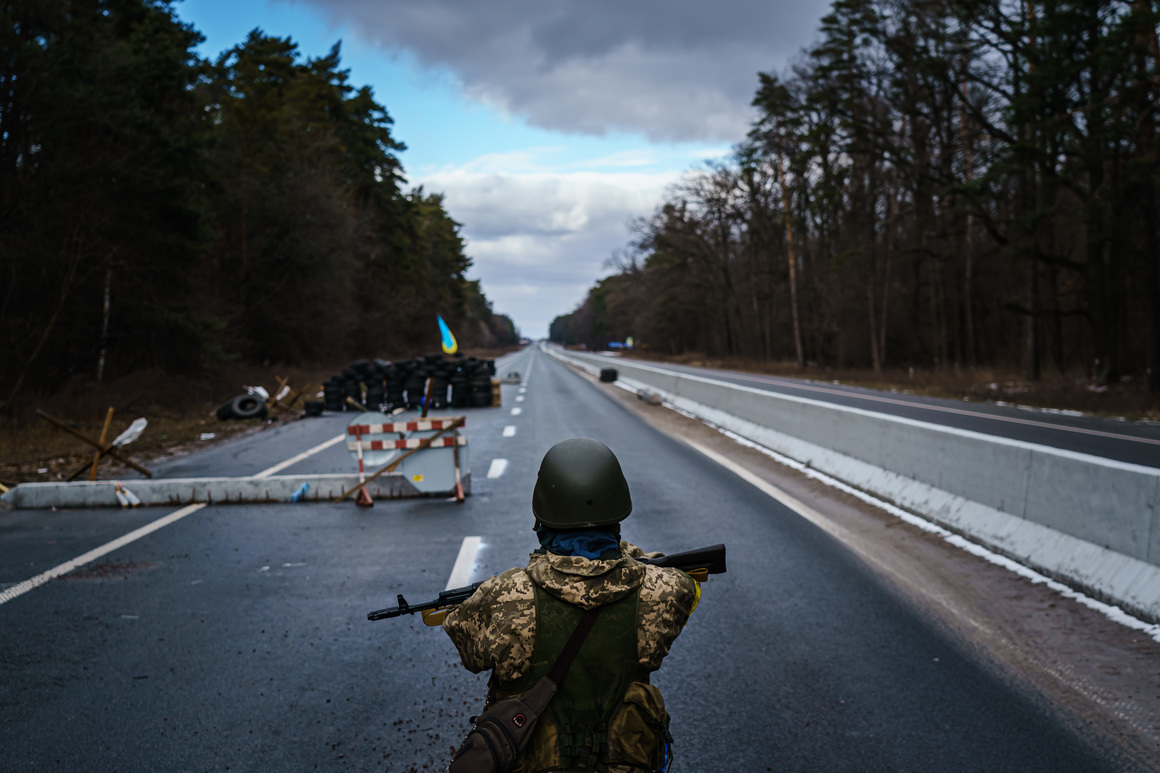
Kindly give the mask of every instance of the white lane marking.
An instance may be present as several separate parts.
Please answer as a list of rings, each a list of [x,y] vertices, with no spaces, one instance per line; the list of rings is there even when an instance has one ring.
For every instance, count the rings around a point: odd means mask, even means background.
[[[295,464],[300,461],[340,442],[344,439],[345,433],[328,440],[312,448],[271,467],[253,476],[255,478],[264,478],[272,475]]]
[[[1027,419],[989,414],[971,410],[913,402],[896,398],[871,395],[779,380],[774,377],[749,375],[735,372],[726,372],[728,376],[742,380],[834,395],[919,409],[1057,430],[1155,445],[1160,445],[1160,439],[1147,438]],[[632,359],[632,366],[668,375],[678,375],[708,383],[730,385],[748,391],[770,393],[772,390],[762,390],[732,382],[700,376],[681,370],[670,370],[646,365]],[[822,401],[779,392],[772,392],[782,398],[823,405],[828,407],[875,414],[906,422],[904,417]],[[958,429],[935,424],[940,428],[950,430]],[[929,423],[915,418],[914,422]]]
[[[675,374],[692,381],[722,386],[757,395],[772,396],[786,401],[818,406],[844,413],[854,414],[963,437],[988,441],[995,444],[1034,451],[1107,467],[1133,472],[1155,474],[1157,468],[1120,461],[1083,452],[1077,452],[1036,443],[1008,438],[979,431],[962,429],[929,421],[909,418],[867,409],[851,407],[816,399],[759,389],[755,387],[693,375],[682,371],[667,371],[634,361],[633,366],[642,369],[671,376]],[[1147,443],[1160,444],[1160,440],[1121,435],[1013,418],[1001,417],[949,408],[936,408],[946,412],[959,412],[980,418],[994,418],[1015,423],[1034,424],[1048,428],[1097,435],[1104,435],[1118,439]],[[553,354],[557,359],[573,363],[577,362],[561,355]],[[890,398],[873,398],[888,402]],[[913,407],[920,407],[915,404],[904,403]],[[591,367],[582,362],[581,367]]]
[[[511,437],[515,436],[516,432],[516,425],[506,425],[502,433],[502,437]]]
[[[525,396],[521,395],[517,395],[515,399],[516,399],[517,402],[522,402],[525,400]]]
[[[492,460],[492,461],[487,474],[487,478],[492,479],[499,478],[506,470],[509,463],[507,459],[497,458]]]
[[[444,590],[451,590],[469,585],[476,557],[481,541],[481,537],[477,536],[464,537],[464,539],[446,586]]]
[[[520,387],[520,389],[518,390],[520,394],[526,393],[527,389],[526,387]]]
[[[60,565],[0,592],[0,604],[3,604],[79,567],[89,563],[117,549],[133,542],[155,531],[179,520],[205,507],[207,503],[199,503],[186,506]],[[254,478],[265,478],[331,446],[343,440],[345,435],[339,435],[258,474]]]
[[[205,502],[187,506],[124,535],[103,545],[31,578],[6,589],[0,593],[0,604],[6,603],[42,585],[79,567],[89,563],[113,551],[181,519],[205,507]]]
[[[511,415],[516,416],[521,414],[522,410],[520,407],[514,407],[511,411]]]
[[[739,443],[752,448],[824,484],[843,491],[887,512],[910,524],[941,537],[952,545],[1023,577],[1036,584],[1043,584],[1062,595],[1103,614],[1112,621],[1142,632],[1160,643],[1160,624],[1150,624],[1125,612],[1118,607],[1103,603],[971,541],[944,528],[828,476],[801,463],[722,428],[711,425],[723,434]],[[832,535],[841,539],[844,531],[815,510],[731,460],[691,440],[683,439],[688,445]]]
[[[1003,416],[950,407],[911,402],[899,399],[876,396],[813,386],[805,386],[773,379],[739,374],[728,374],[734,377],[758,383],[766,383],[789,388],[806,390],[926,410],[1038,427],[1156,445],[1160,445],[1160,440],[1077,427],[1014,417]]]

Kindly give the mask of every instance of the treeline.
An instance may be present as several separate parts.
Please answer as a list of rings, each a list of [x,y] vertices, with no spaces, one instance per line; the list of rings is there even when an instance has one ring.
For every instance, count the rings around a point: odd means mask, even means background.
[[[783,75],[763,74],[753,103],[760,116],[730,161],[688,174],[653,216],[635,224],[635,242],[615,261],[619,272],[597,283],[579,309],[554,321],[550,335],[557,341],[601,346],[629,335],[656,352],[700,352],[840,367],[1018,368],[1030,380],[1057,371],[1103,382],[1150,373],[1150,388],[1160,392],[1160,255],[1157,245],[1160,71],[1155,0],[1106,1],[978,0],[838,0],[823,20],[818,40]]]
[[[518,340],[510,318],[493,313],[478,285],[463,276],[469,265],[458,229],[437,194],[405,188],[390,116],[368,87],[355,87],[341,67],[338,44],[324,57],[304,60],[293,41],[255,32],[213,61],[200,60],[193,49],[204,38],[175,17],[169,0],[10,0],[0,3],[0,330],[4,365],[0,369],[0,401],[10,401],[22,389],[51,388],[75,373],[105,379],[151,366],[189,374],[238,358],[257,363],[342,362],[354,356],[410,354],[431,350],[438,339],[435,314],[441,312],[464,345],[501,346]]]

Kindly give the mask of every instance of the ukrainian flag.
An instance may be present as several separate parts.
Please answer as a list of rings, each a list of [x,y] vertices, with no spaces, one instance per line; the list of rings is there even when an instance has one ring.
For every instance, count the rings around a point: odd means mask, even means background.
[[[440,315],[436,315],[441,334],[442,340],[442,349],[445,354],[456,354],[458,347],[457,342],[449,328]]]

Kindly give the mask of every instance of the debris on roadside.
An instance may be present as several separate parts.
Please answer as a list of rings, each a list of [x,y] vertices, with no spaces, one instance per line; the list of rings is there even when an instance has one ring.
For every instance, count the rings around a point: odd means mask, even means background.
[[[143,417],[133,420],[128,428],[116,437],[112,444],[115,447],[121,447],[137,440],[141,435],[148,425],[148,420]]]
[[[114,491],[117,499],[122,507],[136,507],[141,505],[141,500],[134,494],[126,488],[122,482],[118,481],[114,483]]]
[[[249,393],[236,396],[217,410],[215,414],[220,421],[227,421],[233,419],[265,419],[268,414],[268,408],[264,398],[257,394]]]
[[[658,393],[645,389],[639,389],[637,392],[637,398],[644,401],[648,404],[654,406],[658,406],[662,405],[662,398]]]
[[[605,368],[600,370],[599,379],[601,382],[608,383],[614,383],[618,378],[618,371],[613,368]]]
[[[146,427],[148,422],[145,418],[138,418],[112,442],[105,444],[105,439],[113,414],[113,408],[109,409],[99,441],[95,440],[71,426],[66,422],[39,409],[35,413],[49,422],[95,448],[96,452],[91,460],[87,460],[69,474],[66,480],[73,481],[86,471],[89,471],[89,481],[95,480],[98,465],[102,458],[107,456],[131,467],[148,478],[152,478],[152,472],[135,462],[117,449],[131,443],[139,437]]]
[[[302,399],[302,412],[306,416],[316,416],[321,414],[321,403],[303,399],[307,395],[314,390],[309,387],[294,390],[286,379],[280,376],[275,376],[278,386],[273,396],[263,386],[244,386],[245,394],[239,395],[220,407],[215,414],[220,421],[227,421],[233,419],[260,419],[277,418],[277,416],[271,417],[271,413],[289,414],[298,412],[297,403]]]

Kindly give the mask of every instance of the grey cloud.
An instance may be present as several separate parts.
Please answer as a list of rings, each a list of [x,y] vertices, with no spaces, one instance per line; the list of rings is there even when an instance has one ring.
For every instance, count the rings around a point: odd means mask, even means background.
[[[582,299],[594,279],[608,272],[603,265],[613,251],[624,246],[629,237],[628,222],[632,217],[651,213],[666,186],[676,181],[674,175],[595,173],[550,174],[546,173],[504,174],[454,170],[425,176],[420,183],[445,193],[445,204],[452,217],[465,224],[462,232],[474,264],[471,274],[484,280],[486,291],[496,309],[510,315],[525,334],[537,337],[544,335],[552,318],[572,310]]]
[[[284,0],[321,8],[338,24],[347,24],[361,37],[391,50],[407,50],[424,66],[448,69],[457,76],[469,97],[492,103],[541,127],[561,131],[594,134],[616,131],[639,132],[655,140],[739,141],[752,120],[749,105],[757,83],[756,72],[779,68],[814,38],[818,22],[830,4],[822,0],[788,3],[746,0],[639,2],[579,0],[488,2],[453,0]]]

